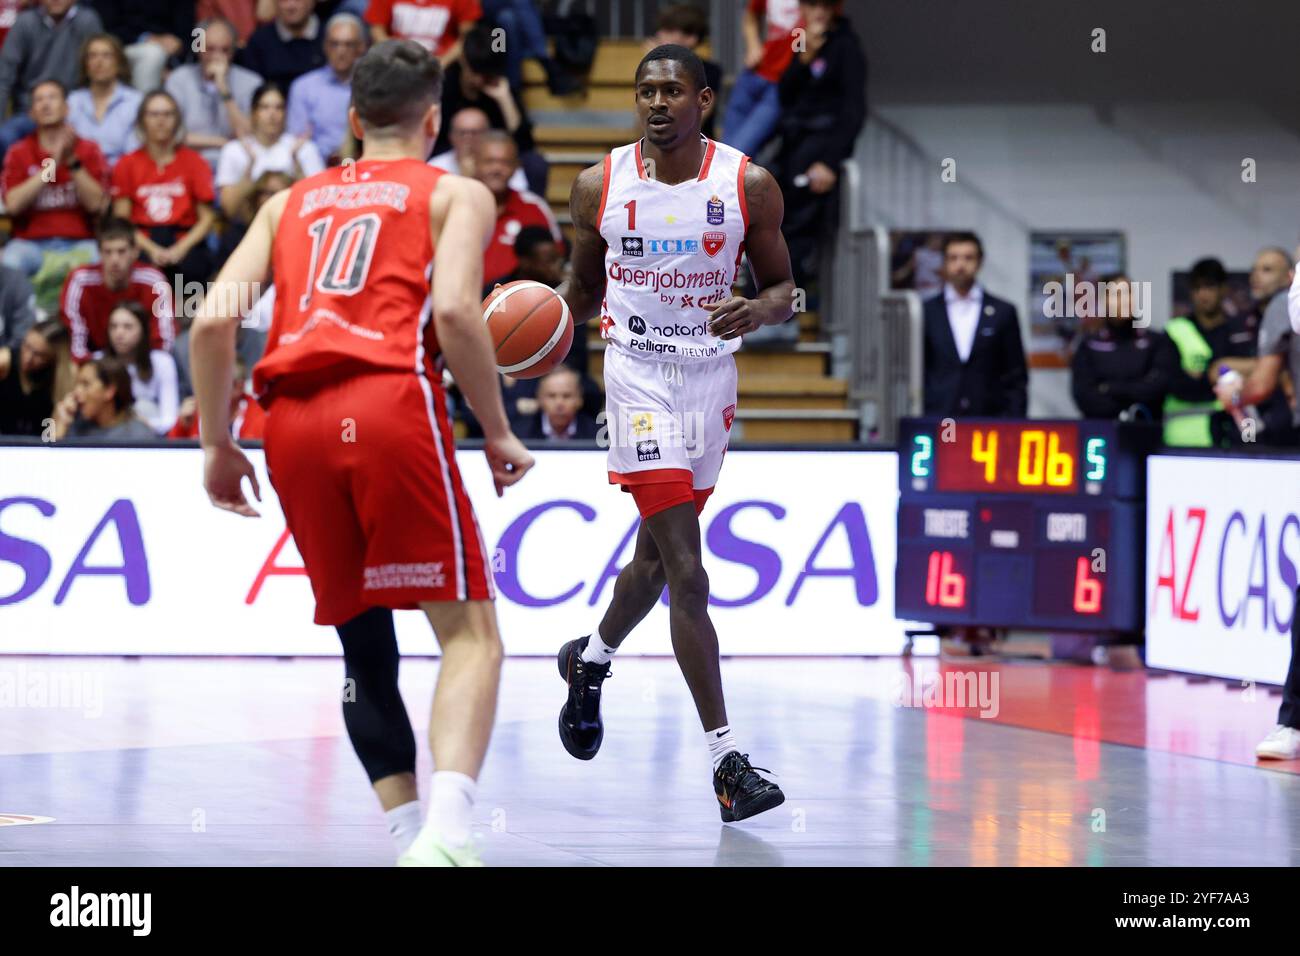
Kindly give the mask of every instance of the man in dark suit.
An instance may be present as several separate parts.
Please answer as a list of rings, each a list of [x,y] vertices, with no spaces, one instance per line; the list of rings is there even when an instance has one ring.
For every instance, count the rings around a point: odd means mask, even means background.
[[[538,380],[536,398],[539,409],[536,414],[517,423],[516,433],[521,439],[538,441],[595,440],[600,426],[593,417],[583,412],[583,388],[580,375],[569,366],[562,364]]]
[[[975,279],[983,259],[982,243],[973,232],[949,234],[944,243],[944,291],[924,302],[924,413],[931,416],[1025,417],[1027,411],[1027,370],[1016,307],[985,292]]]

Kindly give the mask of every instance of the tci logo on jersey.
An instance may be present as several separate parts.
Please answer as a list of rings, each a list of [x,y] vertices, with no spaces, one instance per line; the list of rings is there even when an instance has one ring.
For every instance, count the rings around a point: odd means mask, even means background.
[[[707,201],[706,219],[708,224],[713,225],[722,225],[724,222],[725,209],[723,201],[715,195]]]
[[[648,252],[653,255],[678,253],[693,254],[698,253],[700,246],[699,241],[692,239],[672,239],[662,240],[650,239],[648,243]]]
[[[636,335],[644,335],[647,327],[645,320],[641,316],[633,315],[628,319],[628,327],[631,332]]]
[[[715,257],[724,247],[726,243],[726,232],[705,232],[702,237],[701,244],[703,249],[709,257]]]
[[[725,430],[729,432],[732,426],[735,417],[736,405],[732,404],[723,409],[722,416]]]
[[[644,257],[644,247],[642,238],[637,236],[624,236],[622,239],[622,255],[630,257]]]
[[[636,448],[638,461],[642,462],[652,460],[659,460],[661,457],[657,441],[651,439],[637,442]]]

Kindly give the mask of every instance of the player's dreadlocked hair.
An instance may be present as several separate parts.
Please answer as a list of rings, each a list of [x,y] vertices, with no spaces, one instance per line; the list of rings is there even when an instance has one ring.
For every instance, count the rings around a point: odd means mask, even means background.
[[[686,47],[674,44],[665,44],[654,48],[645,55],[638,65],[635,78],[639,81],[642,71],[649,62],[662,60],[679,62],[690,76],[697,90],[705,89],[708,85],[703,63],[697,55]]]

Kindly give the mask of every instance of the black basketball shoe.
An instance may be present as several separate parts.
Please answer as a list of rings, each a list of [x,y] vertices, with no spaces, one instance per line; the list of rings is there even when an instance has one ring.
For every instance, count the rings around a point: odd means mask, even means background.
[[[778,806],[784,802],[784,794],[775,783],[760,776],[756,771],[765,768],[755,768],[750,764],[748,756],[734,750],[726,755],[714,775],[715,792],[720,805],[721,818],[724,823],[742,820]]]
[[[590,760],[595,756],[603,740],[603,725],[600,715],[600,700],[602,684],[611,673],[610,664],[596,664],[583,661],[581,655],[588,642],[588,636],[565,643],[558,655],[559,673],[568,683],[568,697],[560,713],[558,723],[560,739],[567,752],[577,759]]]

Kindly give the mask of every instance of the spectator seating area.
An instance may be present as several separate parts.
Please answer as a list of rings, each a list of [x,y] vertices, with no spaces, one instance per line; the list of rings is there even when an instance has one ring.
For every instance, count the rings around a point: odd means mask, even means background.
[[[59,20],[66,34],[75,21],[87,37],[60,41],[82,51],[79,70],[64,70],[64,101],[76,72],[80,125],[75,154],[87,153],[81,178],[99,186],[104,198],[91,200],[76,179],[58,180],[86,227],[76,234],[76,256],[60,248],[22,259],[24,278],[0,275],[10,286],[0,297],[25,298],[35,289],[34,314],[0,322],[0,379],[19,367],[22,348],[58,347],[46,338],[25,343],[26,329],[51,318],[69,329],[71,361],[82,364],[102,352],[123,359],[140,402],[142,385],[130,352],[108,342],[108,314],[148,275],[165,279],[175,315],[166,315],[167,336],[150,332],[178,367],[180,423],[154,422],[155,433],[181,438],[192,431],[187,330],[202,282],[213,278],[261,202],[299,177],[357,154],[358,144],[343,132],[335,114],[346,106],[351,66],[372,36],[401,35],[390,12],[385,31],[379,5],[367,11],[366,0],[237,0],[229,6],[246,14],[229,26],[199,18],[212,11],[202,3],[192,12],[205,42],[192,52],[168,33],[159,40],[135,40],[107,0],[80,0],[83,21]],[[497,228],[512,237],[524,223],[511,210],[527,205],[537,225],[560,226],[571,249],[568,201],[574,178],[610,150],[638,138],[633,112],[635,68],[654,38],[603,38],[585,75],[559,68],[554,36],[519,65],[495,47],[486,18],[475,26],[467,3],[436,45],[449,70],[444,90],[444,131],[435,153],[449,158],[456,110],[475,107],[463,124],[478,149],[454,151],[490,187],[488,148],[502,154],[496,164],[516,163],[509,208],[503,209]],[[739,355],[740,395],[733,441],[807,443],[850,441],[858,437],[858,412],[848,406],[848,383],[829,374],[830,353],[814,310],[799,312],[789,324],[750,336]],[[39,65],[52,48],[29,15],[20,34],[7,39],[1,56],[18,63],[0,136],[38,158],[41,149],[62,151],[61,104],[28,114],[26,103],[49,70]],[[591,377],[583,384],[587,412],[598,410],[604,344],[593,321],[575,343],[587,356],[572,363]],[[84,317],[65,315],[74,273],[80,290],[92,276],[104,302],[93,320],[97,339],[87,348]],[[663,5],[660,30],[703,29],[702,5]],[[99,269],[106,225],[139,261]],[[259,359],[262,337],[241,332],[240,355],[245,371]],[[0,231],[12,241],[24,221],[0,210]],[[85,125],[86,116],[116,129],[115,147]],[[526,3],[483,3],[484,11],[510,12],[515,24]],[[456,424],[458,435],[473,435],[475,424],[462,404]],[[65,18],[69,0],[40,0],[36,6]],[[10,177],[12,189],[37,170],[26,158]],[[31,392],[31,375],[25,370],[8,385]],[[161,14],[152,4],[132,14],[142,21]],[[713,122],[720,121],[729,79],[722,86]],[[502,134],[476,129],[486,118]],[[24,139],[35,121],[41,140]],[[771,42],[789,42],[779,29]],[[750,0],[750,16],[764,4]]]

